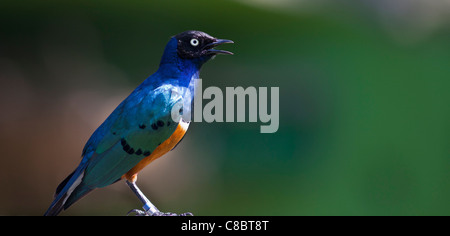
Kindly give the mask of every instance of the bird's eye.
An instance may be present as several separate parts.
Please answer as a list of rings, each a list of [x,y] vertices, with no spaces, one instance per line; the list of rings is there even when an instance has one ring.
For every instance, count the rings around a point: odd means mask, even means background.
[[[191,38],[190,44],[195,47],[199,45],[199,40],[194,38],[192,40]]]

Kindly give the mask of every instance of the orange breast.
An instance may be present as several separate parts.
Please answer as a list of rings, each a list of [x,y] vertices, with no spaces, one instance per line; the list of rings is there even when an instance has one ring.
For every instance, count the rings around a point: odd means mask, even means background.
[[[178,142],[180,142],[187,130],[189,123],[181,121],[180,122],[175,131],[168,139],[161,144],[153,151],[151,155],[148,156],[142,160],[134,167],[121,177],[127,179],[128,181],[135,182],[137,177],[138,172],[140,172],[143,168],[149,164],[154,160],[160,157],[168,152],[174,148]]]

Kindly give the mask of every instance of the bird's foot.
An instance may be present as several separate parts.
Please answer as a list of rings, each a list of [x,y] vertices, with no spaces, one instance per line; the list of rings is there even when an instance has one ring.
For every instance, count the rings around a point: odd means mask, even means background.
[[[129,215],[136,216],[151,216],[150,212],[147,212],[142,210],[136,209],[132,209],[134,210],[130,210],[127,214],[127,216],[131,216]]]
[[[194,215],[190,212],[183,213],[179,214],[168,212],[156,212],[151,215],[153,216],[192,216]]]
[[[134,216],[193,216],[193,214],[189,212],[184,213],[180,214],[178,214],[170,212],[163,212],[157,211],[159,212],[152,213],[148,211],[145,211],[137,209],[133,209],[127,213],[127,216],[134,213]]]

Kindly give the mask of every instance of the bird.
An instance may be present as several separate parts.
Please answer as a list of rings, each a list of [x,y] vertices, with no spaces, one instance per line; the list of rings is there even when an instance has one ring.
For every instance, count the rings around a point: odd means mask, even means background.
[[[77,168],[58,185],[52,202],[44,216],[54,216],[65,210],[93,190],[108,186],[123,179],[133,192],[143,204],[144,211],[136,209],[132,210],[136,215],[156,216],[167,215],[178,215],[174,213],[159,211],[142,192],[136,184],[138,173],[146,166],[156,159],[174,149],[184,136],[189,126],[190,118],[185,116],[192,110],[196,82],[203,64],[220,54],[234,55],[232,52],[216,49],[216,46],[228,43],[235,43],[231,40],[215,38],[202,31],[189,30],[171,37],[165,48],[157,71],[147,78],[121,102],[99,127],[95,130],[83,148],[81,161]],[[179,215],[193,215],[188,212]]]

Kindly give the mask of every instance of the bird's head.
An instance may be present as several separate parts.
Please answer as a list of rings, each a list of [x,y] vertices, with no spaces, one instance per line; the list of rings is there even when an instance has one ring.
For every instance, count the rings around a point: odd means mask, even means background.
[[[233,41],[224,39],[218,39],[211,36],[203,32],[199,31],[186,31],[173,37],[177,40],[177,53],[180,58],[187,59],[196,59],[202,61],[206,61],[218,54],[225,54],[232,55],[233,53],[228,51],[215,49],[216,46],[227,43],[233,43]]]
[[[215,49],[216,46],[227,43],[233,43],[233,41],[224,39],[218,39],[200,31],[187,31],[172,37],[166,47],[162,57],[159,70],[161,73],[170,74],[170,77],[177,77],[177,74],[183,74],[190,78],[190,76],[198,72],[203,64],[218,54],[226,54],[230,55],[234,54],[228,51]]]

